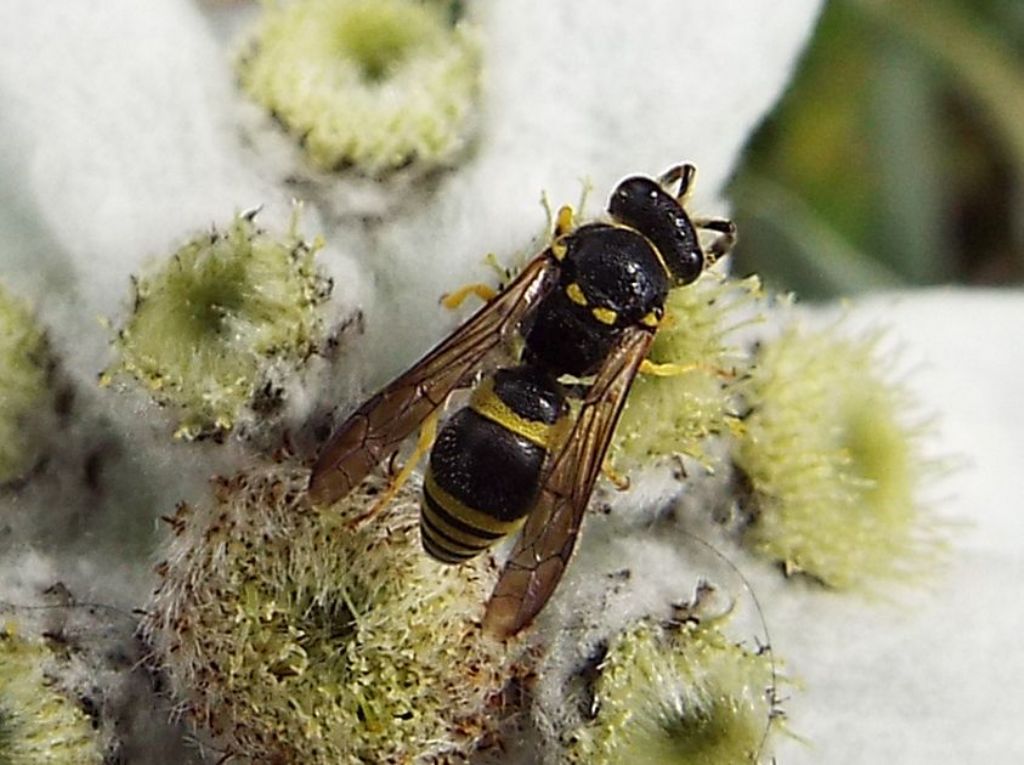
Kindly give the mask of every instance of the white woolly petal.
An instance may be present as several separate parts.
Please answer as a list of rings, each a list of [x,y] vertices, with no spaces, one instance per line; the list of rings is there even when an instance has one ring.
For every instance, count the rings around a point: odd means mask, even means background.
[[[768,577],[756,585],[771,624],[775,649],[787,660],[787,671],[807,688],[787,705],[794,731],[812,740],[812,747],[781,739],[779,759],[788,763],[849,763],[1024,762],[1024,743],[1018,733],[1020,715],[1024,710],[1024,690],[1016,679],[1024,676],[1024,610],[1020,605],[1020,584],[1024,579],[1024,516],[1021,512],[1021,467],[1024,463],[1024,416],[1019,383],[1024,377],[1024,352],[1019,335],[1024,323],[1024,293],[942,290],[867,298],[854,306],[847,327],[890,327],[889,338],[900,354],[899,369],[910,369],[907,384],[920,397],[921,409],[939,414],[933,452],[963,460],[964,464],[936,487],[941,512],[964,525],[954,528],[952,565],[931,592],[894,593],[894,604],[862,602],[813,589],[798,594],[791,583],[773,587]]]
[[[0,146],[0,169],[28,219],[36,219],[34,235],[51,235],[58,247],[10,249],[0,253],[0,273],[10,272],[44,300],[47,292],[72,282],[85,305],[77,307],[77,321],[63,320],[94,356],[101,352],[106,334],[92,319],[98,315],[112,315],[130,296],[129,278],[146,260],[166,255],[192,234],[215,223],[226,224],[236,212],[264,205],[261,224],[286,228],[290,212],[289,195],[262,179],[241,147],[234,122],[235,95],[229,55],[217,43],[193,4],[176,0],[154,0],[142,4],[121,0],[49,4],[11,0],[0,7],[0,120],[4,140]],[[319,232],[314,214],[303,221],[314,234]],[[343,298],[350,300],[351,275],[341,287]],[[34,224],[0,219],[0,224],[30,228]],[[344,273],[351,274],[353,266],[346,262]]]
[[[126,271],[145,253],[156,253],[187,227],[203,225],[225,209],[229,215],[237,205],[263,203],[268,193],[240,163],[238,152],[229,144],[226,107],[232,97],[228,68],[197,14],[185,3],[163,0],[140,4],[116,0],[67,4],[5,3],[0,23],[4,31],[0,51],[0,96],[18,108],[4,110],[7,114],[5,158],[23,172],[24,190],[79,265],[82,276],[121,291]]]

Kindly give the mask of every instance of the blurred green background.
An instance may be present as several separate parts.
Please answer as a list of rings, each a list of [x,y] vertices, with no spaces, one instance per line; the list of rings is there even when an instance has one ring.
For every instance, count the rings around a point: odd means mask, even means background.
[[[1024,283],[1024,0],[830,0],[793,85],[777,111],[755,135],[741,171],[730,186],[741,237],[733,273],[757,272],[775,289],[796,290],[803,298],[820,299],[872,289],[955,283],[979,285]]]

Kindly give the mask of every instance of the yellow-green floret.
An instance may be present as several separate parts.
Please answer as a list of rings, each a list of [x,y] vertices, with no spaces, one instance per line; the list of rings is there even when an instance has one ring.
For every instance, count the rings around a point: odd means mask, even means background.
[[[482,607],[493,581],[485,561],[446,568],[421,552],[416,501],[411,489],[404,489],[390,505],[353,529],[353,519],[366,511],[380,485],[363,486],[333,508],[312,508],[306,498],[308,471],[278,467],[220,482],[215,504],[206,510],[181,507],[173,520],[174,534],[148,621],[149,639],[195,723],[215,735],[218,744],[255,761],[315,764],[427,762],[466,754],[499,720],[492,703],[512,672],[503,647],[481,634]]]
[[[595,718],[575,734],[569,761],[591,765],[728,765],[762,762],[766,737],[775,714],[774,664],[767,652],[751,651],[728,640],[714,621],[664,625],[646,619],[615,638],[598,670],[594,691]]]
[[[35,464],[42,448],[42,440],[33,431],[33,423],[38,423],[40,411],[51,404],[49,380],[52,360],[45,334],[26,305],[10,294],[0,284],[0,484],[19,478]]]
[[[710,436],[728,431],[735,422],[735,381],[742,375],[747,360],[731,343],[730,333],[758,318],[754,309],[761,288],[757,279],[729,280],[717,273],[707,272],[696,284],[671,291],[666,306],[666,316],[649,356],[654,363],[680,365],[679,373],[662,376],[640,374],[634,382],[613,443],[613,458],[617,466],[629,467],[647,462],[653,457],[682,454],[705,460],[707,456],[702,442]]]
[[[912,400],[902,386],[889,381],[876,351],[877,339],[845,339],[832,330],[813,332],[791,329],[762,348],[744,391],[750,412],[734,459],[750,483],[753,513],[744,539],[758,552],[782,563],[788,572],[803,572],[834,588],[870,587],[872,583],[918,577],[932,569],[943,547],[942,529],[920,503],[920,487],[937,464],[922,457],[922,425],[914,424]]]
[[[0,764],[12,765],[98,765],[104,761],[104,746],[90,719],[74,700],[63,694],[53,678],[53,670],[58,660],[43,641],[18,636],[10,625],[0,625]]]
[[[302,145],[313,164],[327,171],[350,165],[375,175],[414,162],[426,167],[447,163],[465,146],[479,87],[480,65],[477,40],[464,21],[452,25],[445,4],[412,0],[300,0],[271,5],[237,65],[241,88],[276,117]]]
[[[226,231],[216,231],[193,238],[161,265],[135,280],[134,308],[114,342],[119,359],[103,374],[104,383],[119,374],[130,376],[147,388],[158,402],[177,407],[181,421],[176,435],[189,438],[231,430],[244,408],[268,409],[280,393],[275,384],[309,357],[323,341],[323,324],[317,307],[329,296],[330,283],[318,274],[313,260],[319,245],[306,243],[296,232],[296,223],[284,237],[275,237],[256,227],[250,215],[239,215]]]

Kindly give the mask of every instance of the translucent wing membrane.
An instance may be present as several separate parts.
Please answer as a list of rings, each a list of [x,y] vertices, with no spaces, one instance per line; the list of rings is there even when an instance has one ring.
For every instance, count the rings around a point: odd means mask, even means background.
[[[559,452],[553,456],[537,500],[489,601],[484,620],[485,629],[503,639],[515,634],[528,624],[544,606],[559,582],[571,556],[582,519],[632,382],[654,338],[654,331],[639,327],[625,329],[621,342],[604,362],[580,409],[578,417]]]
[[[403,440],[444,403],[453,389],[469,386],[487,356],[522,320],[530,309],[551,287],[557,276],[557,265],[547,250],[527,265],[509,285],[411,368],[366,402],[340,426],[322,451],[312,473],[310,495],[314,503],[330,504],[344,497],[376,466],[398,450]]]

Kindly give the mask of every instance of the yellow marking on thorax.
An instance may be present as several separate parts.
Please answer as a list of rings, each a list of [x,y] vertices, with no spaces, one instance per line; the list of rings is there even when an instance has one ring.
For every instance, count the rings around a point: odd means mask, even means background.
[[[563,238],[557,238],[550,244],[550,251],[556,260],[561,261],[566,257],[568,250],[568,246]]]
[[[471,507],[462,502],[446,491],[437,484],[432,470],[428,469],[424,479],[424,490],[432,496],[436,502],[450,514],[467,525],[494,534],[506,535],[517,528],[523,519],[508,522],[499,520],[485,513]],[[436,514],[432,513],[431,517],[436,519]]]
[[[586,296],[578,283],[574,282],[567,286],[565,292],[569,299],[574,303],[581,306],[586,306],[588,303]]]
[[[641,232],[633,227],[615,220],[613,225],[620,228],[626,229],[641,236],[655,254],[659,264],[671,282],[672,274],[661,252],[654,242]],[[602,307],[593,307],[590,312],[598,322],[610,326],[614,325],[618,319],[618,313],[613,309]],[[588,306],[588,299],[577,283],[573,282],[566,289],[566,293],[570,300],[580,306]],[[652,311],[641,319],[641,323],[648,327],[655,328],[659,326],[661,319],[656,312]]]
[[[641,319],[641,323],[652,328],[658,328],[661,320],[655,311],[651,311]]]
[[[530,420],[516,413],[498,397],[494,390],[494,381],[492,377],[487,377],[481,382],[473,393],[470,400],[470,408],[482,416],[496,423],[536,445],[549,450],[565,427],[565,416],[552,425],[538,420]]]

